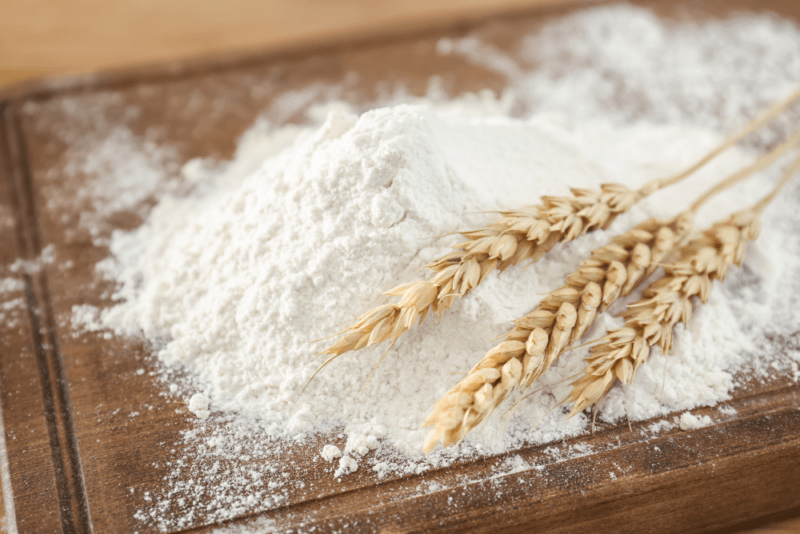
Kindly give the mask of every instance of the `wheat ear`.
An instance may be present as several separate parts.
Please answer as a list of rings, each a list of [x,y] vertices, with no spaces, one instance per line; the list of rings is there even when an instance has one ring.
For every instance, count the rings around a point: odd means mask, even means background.
[[[388,341],[394,341],[417,322],[421,323],[430,312],[440,317],[455,301],[476,287],[495,269],[502,270],[527,260],[534,262],[558,243],[568,242],[592,230],[607,228],[619,214],[623,213],[638,201],[663,188],[681,181],[780,113],[800,96],[799,89],[783,101],[776,104],[736,134],[730,137],[691,166],[674,176],[652,180],[639,189],[634,190],[619,184],[603,184],[600,189],[571,189],[572,196],[544,196],[540,205],[500,213],[501,217],[487,227],[462,233],[466,240],[454,246],[452,252],[427,265],[435,273],[431,278],[404,283],[388,291],[385,295],[398,297],[400,301],[376,307],[359,318],[356,323],[344,331],[340,339],[321,353],[331,356],[323,366],[339,355]]]
[[[598,404],[618,380],[630,385],[638,367],[646,360],[652,347],[658,345],[665,355],[672,349],[674,327],[679,321],[688,324],[692,313],[692,297],[697,296],[702,304],[708,301],[713,280],[723,281],[731,265],[741,265],[747,242],[757,238],[760,229],[759,216],[764,208],[800,168],[800,157],[788,167],[780,182],[772,192],[752,207],[735,213],[726,220],[715,224],[676,252],[677,261],[665,268],[665,276],[652,284],[645,290],[641,300],[629,305],[625,314],[625,326],[608,333],[599,344],[592,347],[583,376],[572,383],[573,389],[568,398],[573,404],[570,416],[577,414],[589,406]]]
[[[616,237],[608,244],[592,252],[591,257],[582,262],[578,270],[568,276],[564,286],[546,296],[534,311],[515,321],[516,326],[471,369],[467,376],[438,401],[422,426],[435,426],[424,445],[424,452],[428,454],[441,440],[445,448],[462,438],[491,414],[515,388],[529,385],[547,369],[570,343],[578,340],[589,327],[596,316],[621,295],[627,294],[673,247],[676,240],[686,235],[691,227],[690,217],[681,217],[669,224],[650,219],[626,233]]]
[[[547,295],[532,312],[515,321],[515,328],[505,335],[503,341],[491,349],[469,373],[437,403],[423,425],[435,427],[424,443],[424,453],[430,452],[441,440],[446,447],[462,438],[493,412],[516,387],[528,387],[548,369],[569,344],[577,342],[586,332],[596,317],[621,296],[627,295],[652,273],[666,256],[685,240],[692,230],[694,213],[710,198],[771,164],[787,150],[800,142],[800,131],[777,148],[712,187],[697,199],[690,208],[673,219],[665,221],[650,219],[638,225],[633,229],[612,239],[610,243],[593,251],[589,259],[583,261],[576,272],[569,275],[564,286]]]

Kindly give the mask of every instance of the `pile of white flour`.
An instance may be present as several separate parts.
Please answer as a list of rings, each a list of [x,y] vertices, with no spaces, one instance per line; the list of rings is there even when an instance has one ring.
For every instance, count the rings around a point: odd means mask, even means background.
[[[653,195],[619,218],[607,232],[598,231],[555,249],[536,264],[496,273],[445,313],[440,325],[430,319],[404,336],[390,350],[359,397],[359,392],[387,346],[344,354],[327,366],[301,391],[323,360],[314,357],[336,339],[313,342],[340,332],[373,307],[389,300],[380,293],[423,275],[418,269],[448,250],[458,236],[436,237],[491,222],[489,211],[536,203],[542,195],[568,195],[569,189],[616,182],[635,187],[688,166],[723,139],[722,130],[730,131],[793,87],[787,65],[800,65],[800,28],[770,16],[745,16],[715,23],[666,25],[648,11],[631,7],[593,8],[549,23],[524,41],[518,55],[537,67],[530,69],[473,36],[439,42],[441,54],[459,54],[508,75],[511,91],[498,100],[470,97],[443,103],[434,98],[357,113],[342,103],[311,111],[308,126],[266,127],[261,122],[243,138],[233,160],[215,165],[194,161],[184,166],[184,179],[194,185],[190,195],[163,193],[139,230],[113,235],[110,257],[97,268],[117,284],[117,304],[93,318],[84,306],[76,308],[76,316],[92,318],[93,326],[150,339],[166,369],[188,370],[197,380],[174,388],[198,417],[198,436],[221,419],[246,420],[277,448],[320,432],[332,441],[320,451],[322,465],[337,477],[366,466],[382,476],[438,466],[457,455],[503,451],[578,434],[587,430],[587,415],[566,419],[567,406],[551,410],[569,393],[569,379],[583,368],[586,348],[567,352],[542,380],[541,390],[524,401],[506,427],[499,411],[470,435],[461,449],[419,457],[426,430],[419,426],[436,402],[507,331],[512,320],[530,311],[597,247],[646,218],[671,216],[681,211],[707,187],[753,160],[755,152],[733,148],[684,183]],[[724,284],[715,284],[710,303],[697,309],[690,326],[678,325],[674,352],[667,358],[656,352],[637,372],[635,385],[617,388],[603,401],[600,418],[611,421],[628,416],[634,421],[726,400],[740,371],[800,377],[796,350],[770,351],[771,342],[793,334],[800,319],[796,301],[777,286],[800,276],[800,238],[796,235],[798,186],[792,184],[765,214],[762,236],[750,247],[743,269],[733,269]],[[698,216],[703,227],[760,198],[777,179],[778,167],[745,182],[709,203]],[[604,314],[586,338],[597,338],[620,320]],[[786,133],[781,121],[750,144],[760,146]],[[528,111],[521,118],[485,113],[510,108],[512,100]],[[686,416],[680,425],[693,429],[711,422]],[[564,60],[576,64],[568,73],[558,69]],[[242,501],[231,515],[256,505]],[[190,495],[189,489],[176,486],[175,495]],[[720,54],[699,53],[712,45]]]
[[[120,283],[120,304],[103,312],[102,323],[126,334],[141,333],[162,343],[157,356],[168,366],[187,365],[206,386],[188,405],[203,418],[208,417],[205,397],[210,399],[212,412],[237,411],[262,417],[274,433],[291,436],[332,424],[344,425],[354,444],[381,436],[406,453],[418,452],[426,431],[419,426],[435,402],[488,349],[513,319],[531,311],[543,294],[561,285],[564,279],[591,250],[645,217],[675,215],[697,193],[750,160],[735,150],[684,184],[653,196],[619,219],[607,232],[597,232],[555,251],[536,265],[491,275],[476,291],[450,309],[439,326],[430,321],[405,336],[391,350],[360,397],[356,396],[385,347],[342,355],[300,392],[322,360],[313,357],[330,342],[312,342],[340,331],[383,299],[380,293],[418,276],[417,269],[441,254],[456,237],[437,239],[433,236],[475,226],[494,216],[468,214],[534,203],[543,195],[567,194],[570,187],[595,187],[610,180],[632,185],[680,169],[720,141],[720,137],[687,127],[634,126],[622,129],[571,131],[540,119],[480,118],[441,114],[429,107],[401,105],[355,115],[333,110],[321,126],[299,132],[295,142],[246,175],[223,171],[209,190],[185,198],[163,197],[140,230],[113,239],[114,264],[104,265]],[[606,417],[651,417],[670,409],[687,408],[724,398],[731,385],[730,366],[749,343],[733,313],[731,299],[718,292],[692,324],[693,340],[679,335],[662,404],[656,400],[651,381],[661,382],[662,366],[642,369],[638,383],[625,395],[614,395],[605,411]],[[584,351],[573,351],[547,377],[548,393],[526,406],[508,432],[499,432],[500,417],[477,432],[471,442],[496,450],[518,441],[569,387],[561,381],[579,371]],[[748,181],[701,213],[700,224],[709,223],[749,203],[766,189],[764,178]],[[540,441],[581,430],[585,422],[580,417],[566,422],[559,412],[534,437]],[[769,261],[758,269],[781,269]],[[762,248],[776,238],[768,233]]]

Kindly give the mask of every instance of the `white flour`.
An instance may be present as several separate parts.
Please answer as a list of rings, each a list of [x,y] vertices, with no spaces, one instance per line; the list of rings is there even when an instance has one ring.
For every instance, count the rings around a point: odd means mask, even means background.
[[[707,415],[699,417],[687,412],[680,416],[680,429],[686,431],[702,428],[711,424],[712,424],[712,419]]]
[[[488,217],[465,214],[537,202],[542,194],[565,194],[569,187],[594,187],[611,179],[634,185],[687,164],[720,140],[715,136],[687,128],[649,126],[573,133],[543,121],[446,116],[427,108],[400,106],[369,111],[360,117],[332,111],[322,126],[301,133],[295,144],[265,162],[256,172],[189,198],[164,197],[140,230],[113,240],[122,303],[102,313],[102,322],[123,332],[164,340],[158,357],[168,365],[187,365],[202,378],[215,411],[235,411],[263,417],[274,433],[292,436],[332,423],[345,425],[349,440],[345,451],[363,455],[370,449],[357,446],[359,439],[380,436],[407,453],[418,452],[426,431],[418,426],[439,396],[488,349],[511,320],[529,311],[546,291],[556,288],[590,250],[646,216],[671,216],[686,206],[685,200],[748,160],[734,151],[704,173],[676,189],[656,195],[621,218],[608,232],[598,232],[558,250],[536,265],[492,276],[475,292],[452,308],[438,326],[430,322],[408,334],[391,350],[360,397],[356,396],[385,347],[341,356],[319,374],[302,394],[301,390],[321,362],[313,357],[324,345],[312,341],[340,331],[381,300],[378,294],[413,277],[422,265],[445,252],[444,244],[455,240],[430,237],[474,225]],[[716,297],[696,320],[699,339],[689,344],[680,336],[675,361],[685,357],[693,392],[682,401],[693,405],[723,398],[730,386],[730,349],[746,344],[725,297]],[[499,432],[500,418],[477,433],[474,442],[497,451],[519,440],[567,386],[562,385],[530,405],[507,434]],[[765,185],[753,179],[700,214],[706,223],[750,202]],[[667,409],[635,389],[624,398],[645,397],[628,408],[606,410],[606,417],[651,417]],[[540,440],[581,430],[584,420],[556,417],[535,436]],[[583,351],[574,351],[547,380],[554,384],[573,374],[580,367]],[[188,407],[202,419],[207,418],[206,396],[195,393]],[[693,352],[700,343],[708,344],[709,365],[697,367]],[[670,383],[665,400],[669,407],[681,406]],[[625,156],[627,150],[647,161],[647,170]],[[347,455],[341,459],[343,473],[356,469]]]
[[[459,454],[481,454],[560,439],[586,431],[587,415],[566,419],[566,406],[549,412],[569,393],[568,378],[582,369],[585,348],[568,353],[543,377],[542,390],[526,399],[505,428],[499,412],[470,435],[460,450],[418,455],[427,430],[419,427],[435,402],[487,351],[515,318],[528,312],[596,247],[648,216],[673,216],[710,185],[753,159],[745,150],[731,150],[687,182],[654,195],[617,220],[607,232],[596,232],[556,249],[535,265],[491,275],[479,288],[453,306],[438,325],[430,320],[403,336],[385,358],[360,396],[356,397],[386,347],[346,354],[333,361],[301,392],[322,360],[313,357],[327,345],[311,341],[339,332],[384,299],[382,291],[419,276],[418,270],[459,238],[434,236],[483,224],[493,217],[478,212],[533,204],[542,196],[612,181],[634,186],[681,169],[718,143],[743,113],[750,116],[790,89],[787,64],[800,65],[800,30],[771,16],[740,17],[730,21],[668,27],[648,12],[631,6],[591,9],[551,23],[525,41],[519,54],[538,68],[533,71],[474,37],[439,42],[440,53],[459,53],[507,74],[516,99],[532,118],[485,117],[486,109],[510,109],[508,93],[498,101],[469,97],[454,103],[392,106],[354,115],[346,104],[335,105],[317,126],[268,129],[259,124],[243,139],[233,161],[215,166],[196,161],[184,166],[184,177],[198,186],[190,196],[163,195],[138,231],[113,236],[110,258],[98,267],[119,285],[119,304],[100,313],[78,306],[75,319],[151,339],[166,368],[189,369],[198,381],[179,390],[200,420],[187,439],[206,440],[202,461],[248,440],[212,426],[233,414],[252,429],[249,439],[256,458],[259,439],[275,451],[320,432],[332,441],[320,450],[319,466],[337,477],[366,468],[379,476],[423,470],[448,463]],[[610,422],[627,416],[636,421],[726,400],[742,368],[798,377],[798,355],[790,350],[769,351],[770,344],[793,334],[800,317],[795,299],[778,290],[777,280],[800,278],[795,185],[766,213],[762,236],[751,247],[742,270],[734,269],[688,326],[678,326],[674,353],[667,358],[657,353],[637,372],[635,385],[615,389],[603,403],[600,417]],[[705,226],[761,196],[778,172],[770,170],[719,197],[701,211],[698,223]],[[230,517],[257,506],[238,492],[254,485],[244,475],[229,480],[228,506],[214,518]],[[288,491],[274,472],[266,472],[258,503],[281,503]],[[162,502],[192,494],[192,483],[178,467],[172,491]],[[587,336],[595,338],[620,321],[606,314]],[[219,484],[219,473],[188,470],[209,485]],[[726,51],[718,69],[716,56],[699,53],[711,44]],[[780,125],[750,143],[760,146],[783,131]],[[557,69],[564,56],[578,64],[567,73]]]

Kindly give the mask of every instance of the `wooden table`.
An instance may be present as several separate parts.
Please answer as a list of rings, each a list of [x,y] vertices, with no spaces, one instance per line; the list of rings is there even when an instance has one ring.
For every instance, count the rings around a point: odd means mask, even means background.
[[[237,138],[263,113],[280,123],[297,117],[272,106],[283,94],[315,84],[321,87],[341,86],[349,72],[359,73],[341,97],[357,103],[373,100],[384,83],[400,83],[413,94],[424,94],[430,75],[445,73],[445,85],[460,92],[485,88],[502,89],[505,81],[495,73],[456,57],[436,55],[434,45],[441,36],[460,36],[464,27],[239,59],[219,58],[35,85],[9,91],[0,109],[0,278],[17,275],[10,270],[17,259],[33,261],[51,244],[57,261],[32,268],[19,277],[24,283],[6,299],[20,303],[0,326],[0,403],[2,418],[0,461],[9,509],[21,532],[157,532],[159,523],[135,518],[136,512],[148,508],[146,492],[158,493],[170,469],[165,463],[188,452],[179,432],[193,427],[193,415],[166,399],[164,386],[150,374],[157,368],[148,348],[136,340],[72,331],[69,322],[73,304],[109,305],[108,286],[94,274],[94,265],[109,253],[77,224],[95,208],[78,194],[88,177],[81,169],[66,170],[71,150],[83,140],[99,138],[118,125],[172,149],[176,165],[198,156],[231,157]],[[728,403],[737,413],[712,426],[692,432],[669,431],[652,439],[642,431],[651,421],[625,426],[601,426],[597,433],[412,476],[379,480],[361,471],[337,484],[311,462],[322,442],[310,442],[286,452],[291,477],[309,482],[309,490],[295,490],[281,505],[262,504],[233,520],[236,525],[260,524],[282,529],[318,527],[322,531],[358,524],[363,530],[412,531],[427,530],[597,532],[699,532],[728,527],[800,507],[800,387],[788,379],[746,385]],[[510,46],[543,16],[539,11],[500,19],[497,46]],[[115,229],[130,229],[141,222],[134,210],[104,218],[101,238]],[[167,530],[211,531],[215,510],[199,510],[190,521]],[[552,445],[565,451],[583,445],[593,452],[559,462],[544,450]],[[498,475],[498,466],[516,454],[528,464],[543,467]],[[794,2],[768,0],[763,3],[797,20],[800,10]],[[692,3],[692,7],[716,14],[733,7],[709,1]],[[611,465],[624,474],[613,480],[607,476]],[[234,467],[252,466],[252,460],[238,459]],[[175,502],[167,513],[182,514]],[[443,488],[420,493],[420,486]],[[324,91],[305,104],[325,98]]]
[[[478,20],[484,16],[556,3],[560,0],[441,0],[434,2],[422,0],[338,0],[322,2],[313,0],[229,0],[222,2],[211,0],[195,0],[189,4],[180,0],[25,0],[0,0],[0,86],[36,77],[76,73],[201,57],[223,58],[238,54],[325,43],[335,40],[383,36],[390,33],[436,27],[460,21]]]

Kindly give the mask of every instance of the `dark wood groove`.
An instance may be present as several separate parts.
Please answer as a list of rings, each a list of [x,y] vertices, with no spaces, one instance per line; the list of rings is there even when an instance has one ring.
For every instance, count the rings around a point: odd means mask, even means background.
[[[14,511],[14,499],[13,486],[11,482],[11,470],[6,441],[5,425],[2,414],[2,406],[0,406],[0,456],[0,465],[2,465],[2,487],[7,525],[16,526],[16,515]],[[10,187],[11,166],[9,149],[5,129],[5,117],[8,104],[0,100],[0,184],[5,183],[6,187]],[[17,250],[22,250],[25,244],[20,231],[14,232]],[[12,212],[16,220],[18,220],[16,207],[12,201]],[[3,359],[0,355],[0,377],[5,376],[2,367]],[[4,381],[0,378],[0,388],[5,387]]]
[[[24,274],[26,302],[38,367],[39,377],[42,388],[44,411],[58,496],[62,530],[65,534],[75,532],[71,512],[69,491],[61,451],[61,445],[58,438],[58,424],[56,419],[47,354],[43,346],[39,317],[37,311],[38,305],[34,290],[31,274]],[[3,128],[2,145],[3,155],[10,169],[6,178],[12,209],[17,222],[16,229],[18,249],[22,258],[29,261],[36,257],[35,248],[25,207],[26,195],[20,192],[24,180],[19,169],[19,159],[21,155],[13,141],[16,132],[11,123],[12,107],[3,104]]]
[[[42,267],[25,274],[25,290],[28,313],[39,372],[52,459],[57,488],[62,529],[64,534],[83,533],[88,534],[93,533],[68,387],[58,341],[57,329],[52,309],[46,275]],[[36,261],[42,249],[29,166],[27,149],[21,127],[13,105],[4,104],[2,110],[4,135],[2,139],[4,154],[11,168],[7,181],[17,225],[17,240],[21,257],[28,261]]]
[[[59,438],[58,426],[50,365],[49,359],[43,343],[42,329],[37,311],[38,304],[33,289],[33,282],[31,276],[25,274],[26,296],[29,317],[36,350],[36,359],[38,364],[40,380],[42,385],[43,399],[50,443],[51,453],[56,479],[62,528],[63,534],[72,534],[76,532],[72,512],[70,491],[65,467],[62,457],[62,448]]]

